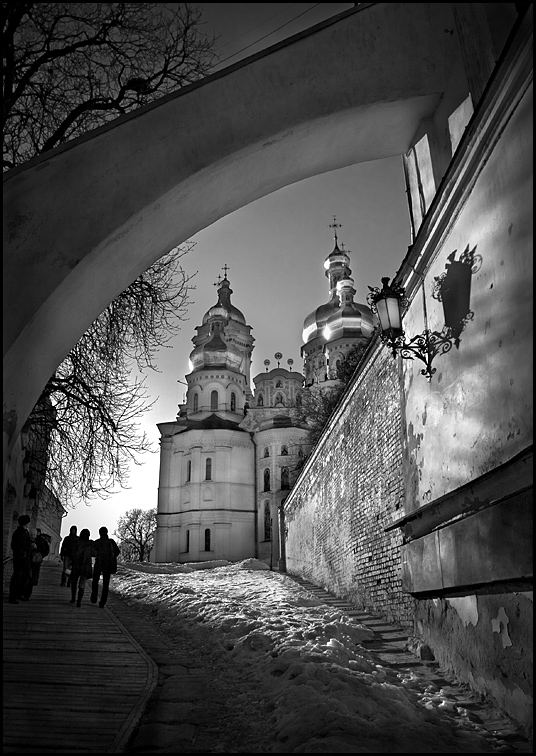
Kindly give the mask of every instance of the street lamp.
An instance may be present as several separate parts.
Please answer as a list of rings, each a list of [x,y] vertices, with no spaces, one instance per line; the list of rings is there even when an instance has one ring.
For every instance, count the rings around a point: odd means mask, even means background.
[[[439,354],[444,354],[452,348],[453,341],[450,337],[449,329],[445,328],[442,332],[430,331],[427,326],[426,307],[425,303],[425,331],[406,342],[404,331],[402,327],[402,312],[408,304],[404,289],[394,282],[389,285],[389,278],[385,276],[382,280],[382,289],[369,286],[370,292],[367,298],[371,310],[377,314],[380,326],[380,338],[391,350],[394,358],[399,353],[402,358],[407,359],[417,358],[425,364],[425,368],[419,372],[429,380],[436,371],[432,366],[433,359]]]
[[[434,358],[451,350],[453,343],[458,349],[460,342],[460,335],[468,321],[475,317],[470,307],[471,276],[481,268],[482,256],[476,253],[476,245],[471,249],[468,245],[457,261],[455,257],[456,249],[449,255],[445,266],[446,272],[434,279],[433,297],[443,304],[445,326],[441,332],[428,330],[424,279],[421,275],[425,331],[406,342],[402,322],[402,315],[408,305],[404,288],[395,282],[389,283],[389,278],[382,278],[382,288],[368,287],[370,291],[367,300],[373,312],[377,314],[380,327],[380,338],[391,350],[394,358],[399,353],[403,359],[420,359],[426,366],[421,372],[429,382],[436,369],[431,367]]]

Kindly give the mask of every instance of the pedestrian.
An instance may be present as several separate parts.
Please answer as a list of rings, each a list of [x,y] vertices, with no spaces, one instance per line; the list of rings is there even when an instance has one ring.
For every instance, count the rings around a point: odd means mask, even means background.
[[[13,573],[10,581],[9,596],[9,603],[18,604],[18,599],[28,600],[28,591],[31,578],[31,566],[32,540],[29,532],[26,526],[31,520],[29,515],[25,514],[18,517],[18,526],[13,533],[11,541],[11,547],[13,554]]]
[[[117,557],[120,551],[114,540],[109,538],[107,528],[103,526],[99,530],[100,538],[94,541],[93,546],[93,551],[95,558],[95,564],[93,569],[92,590],[90,599],[92,603],[96,603],[98,598],[98,592],[99,582],[101,574],[103,579],[102,584],[102,590],[99,605],[100,608],[104,608],[107,600],[109,589],[110,576],[117,572]]]
[[[37,528],[35,540],[32,545],[33,546],[31,556],[31,577],[26,594],[28,598],[31,596],[34,586],[38,585],[42,561],[49,553],[50,549],[48,540],[45,534],[42,534],[41,530]]]
[[[61,579],[61,586],[70,586],[71,582],[70,577],[71,573],[72,561],[73,556],[78,544],[77,526],[73,525],[70,529],[69,535],[64,538],[60,550],[60,554],[63,564]]]
[[[76,606],[80,607],[85,590],[85,586],[87,578],[92,578],[92,567],[93,543],[90,539],[90,531],[85,528],[80,531],[78,546],[73,556],[71,578],[71,598],[70,603],[74,604],[76,598]],[[78,594],[76,597],[77,587],[78,589]]]

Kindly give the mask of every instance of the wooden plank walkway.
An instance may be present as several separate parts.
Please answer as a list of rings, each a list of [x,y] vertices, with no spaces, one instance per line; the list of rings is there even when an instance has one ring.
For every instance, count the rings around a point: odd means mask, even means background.
[[[3,753],[121,753],[136,725],[157,682],[158,672],[156,665],[108,608],[101,609],[89,601],[89,583],[80,609],[69,603],[71,589],[60,586],[61,566],[45,561],[42,566],[39,585],[35,587],[30,601],[8,604],[7,587],[4,583],[3,670]]]

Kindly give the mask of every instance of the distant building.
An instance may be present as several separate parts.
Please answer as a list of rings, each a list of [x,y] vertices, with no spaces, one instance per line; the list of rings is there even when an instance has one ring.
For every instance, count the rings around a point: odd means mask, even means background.
[[[309,431],[301,412],[303,392],[313,386],[327,388],[337,384],[336,365],[357,344],[367,343],[373,332],[372,314],[367,306],[355,304],[348,253],[340,250],[335,232],[335,247],[324,264],[330,284],[330,303],[316,309],[305,321],[303,354],[307,378],[292,369],[293,359],[287,359],[288,369],[280,366],[281,353],[276,353],[277,366],[269,370],[270,360],[265,360],[266,371],[253,378],[254,392],[251,388],[250,370],[254,338],[243,314],[231,302],[232,292],[225,267],[225,277],[218,283],[218,302],[206,312],[193,340],[194,348],[190,356],[192,371],[185,377],[188,385],[186,398],[175,421],[159,424],[161,439],[160,477],[154,557],[157,562],[188,562],[221,559],[236,560],[257,556],[277,570],[281,556],[279,540],[279,512],[310,449]]]

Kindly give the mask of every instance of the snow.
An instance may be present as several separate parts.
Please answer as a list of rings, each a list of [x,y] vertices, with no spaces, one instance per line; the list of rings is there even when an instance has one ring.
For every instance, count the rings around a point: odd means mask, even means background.
[[[347,615],[323,603],[286,575],[271,571],[263,561],[249,559],[238,563],[212,562],[197,564],[130,564],[121,566],[113,581],[113,590],[130,602],[143,602],[156,617],[162,629],[170,633],[181,624],[204,625],[217,632],[223,654],[232,654],[245,680],[254,681],[266,706],[262,729],[271,729],[272,752],[299,753],[358,753],[377,752],[400,753],[488,752],[507,749],[496,742],[492,748],[483,729],[471,721],[466,710],[433,685],[423,686],[422,681],[408,668],[401,671],[380,664],[376,655],[364,647],[363,642],[373,637],[375,632]]]

